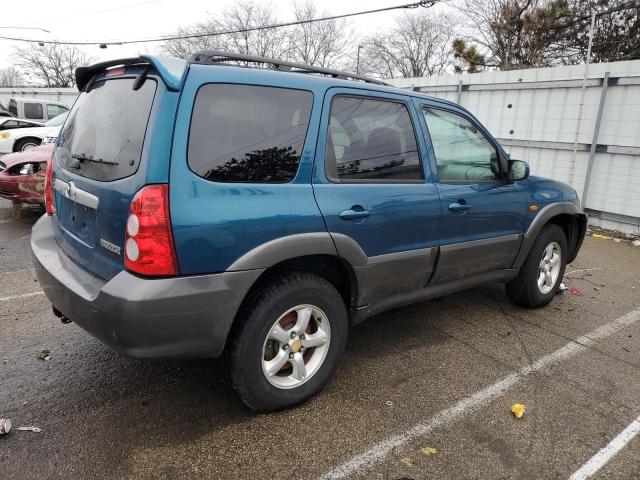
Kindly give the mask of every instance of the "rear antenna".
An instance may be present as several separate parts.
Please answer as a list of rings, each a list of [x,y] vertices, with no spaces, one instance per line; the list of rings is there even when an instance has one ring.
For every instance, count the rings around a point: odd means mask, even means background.
[[[144,84],[146,80],[149,67],[146,67],[135,79],[132,89],[135,91],[139,90]]]

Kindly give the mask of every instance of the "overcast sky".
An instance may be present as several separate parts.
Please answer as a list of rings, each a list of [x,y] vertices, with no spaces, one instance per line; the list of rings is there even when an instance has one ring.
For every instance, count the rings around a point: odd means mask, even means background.
[[[234,0],[112,0],[108,2],[92,2],[85,0],[37,0],[15,1],[3,0],[0,27],[39,27],[52,32],[48,33],[35,30],[21,30],[0,28],[0,34],[25,38],[43,38],[63,40],[82,40],[99,41],[122,40],[171,34],[180,26],[186,26],[203,20],[212,15],[221,15],[225,8],[234,3]],[[315,4],[320,11],[325,10],[333,14],[347,13],[407,3],[412,0],[316,0]],[[131,56],[141,53],[157,53],[158,43],[124,46],[111,46],[106,49],[87,47],[86,52],[98,60]],[[390,25],[399,11],[372,14],[351,19],[350,23],[359,33],[367,33]],[[12,52],[16,42],[0,40],[0,66],[4,67],[12,64]],[[292,0],[270,1],[283,21],[292,20]],[[448,8],[440,5],[438,9]]]

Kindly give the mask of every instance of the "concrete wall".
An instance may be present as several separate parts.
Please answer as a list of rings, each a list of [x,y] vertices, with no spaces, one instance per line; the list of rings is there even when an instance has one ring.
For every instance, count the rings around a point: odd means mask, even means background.
[[[591,215],[592,223],[630,233],[640,234],[640,60],[626,62],[604,63],[591,65],[588,70],[586,90],[582,91],[582,81],[585,71],[585,65],[500,72],[401,79],[390,81],[395,85],[458,102],[479,118],[499,140],[512,157],[528,161],[534,174],[550,177],[571,184],[582,197],[603,87],[604,74],[609,71],[609,77],[599,131],[585,206]]]

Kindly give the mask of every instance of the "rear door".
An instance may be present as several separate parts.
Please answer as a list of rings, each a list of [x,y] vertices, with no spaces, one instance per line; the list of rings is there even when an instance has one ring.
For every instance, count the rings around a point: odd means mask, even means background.
[[[498,147],[479,123],[462,110],[446,107],[440,104],[415,100],[430,144],[437,180],[437,185],[443,212],[439,227],[440,257],[432,283],[444,283],[473,275],[510,268],[520,247],[526,223],[526,214],[528,195],[522,182],[506,182],[502,171],[504,167]]]
[[[76,262],[98,276],[108,280],[123,269],[122,249],[129,206],[136,191],[147,183],[167,182],[172,121],[178,93],[167,92],[162,82],[151,75],[137,91],[132,88],[140,67],[128,67],[123,74],[98,78],[89,92],[80,94],[62,129],[54,156],[56,164],[54,171],[54,200],[57,213],[58,231],[57,239],[63,251]],[[158,117],[164,109],[165,115]]]
[[[363,263],[356,262],[361,288],[360,304],[367,304],[388,296],[413,290],[424,286],[430,278],[438,240],[437,224],[440,216],[440,206],[435,186],[429,182],[431,174],[428,165],[422,161],[426,157],[423,144],[414,127],[418,122],[409,97],[359,89],[334,88],[329,90],[325,97],[314,172],[314,188],[316,199],[339,253],[346,258],[352,258],[354,251],[361,252],[364,259]]]

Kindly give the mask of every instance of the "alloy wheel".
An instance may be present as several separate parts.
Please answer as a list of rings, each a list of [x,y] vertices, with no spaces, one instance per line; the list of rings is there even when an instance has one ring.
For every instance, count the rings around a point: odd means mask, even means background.
[[[562,254],[560,245],[556,242],[551,242],[545,249],[539,264],[537,284],[541,294],[546,295],[553,289],[558,279],[561,267],[561,256]]]
[[[263,346],[262,357],[262,370],[269,383],[281,389],[289,389],[298,387],[309,380],[321,367],[326,357],[329,348],[331,333],[329,322],[323,311],[318,307],[311,305],[299,305],[292,308],[279,317],[269,330]]]

